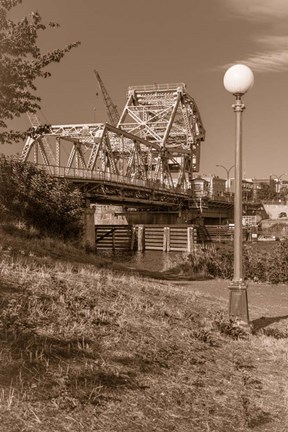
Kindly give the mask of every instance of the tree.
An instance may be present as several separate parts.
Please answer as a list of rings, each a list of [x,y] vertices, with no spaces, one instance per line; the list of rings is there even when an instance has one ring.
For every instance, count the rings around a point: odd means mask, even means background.
[[[25,138],[25,132],[7,130],[7,121],[19,116],[24,113],[31,112],[36,112],[40,107],[40,97],[35,94],[36,90],[35,81],[38,78],[46,78],[52,75],[45,68],[53,62],[58,62],[73,48],[78,46],[80,42],[72,43],[63,48],[53,50],[47,53],[42,53],[38,45],[37,46],[39,32],[44,31],[47,27],[43,24],[41,16],[37,13],[32,13],[30,18],[25,17],[18,22],[14,22],[7,17],[11,9],[20,4],[23,0],[0,0],[0,143],[18,141]],[[49,23],[49,27],[60,27],[55,23]]]
[[[263,201],[268,200],[272,200],[277,198],[277,193],[272,188],[269,184],[263,182],[259,184],[259,188],[257,191],[257,199]]]
[[[50,175],[46,172],[37,168],[34,164],[21,162],[15,157],[6,157],[0,154],[0,219],[4,221],[22,221],[29,227],[34,227],[42,234],[53,236],[61,237],[65,239],[72,238],[79,238],[82,232],[83,226],[83,207],[84,199],[80,191],[75,188],[64,179],[58,179]]]
[[[281,200],[285,200],[286,202],[288,195],[288,187],[286,186],[282,187],[281,188],[279,193],[279,197]]]

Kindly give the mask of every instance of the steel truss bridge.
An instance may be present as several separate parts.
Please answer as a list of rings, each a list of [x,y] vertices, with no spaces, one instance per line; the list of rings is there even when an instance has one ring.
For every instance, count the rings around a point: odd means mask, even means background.
[[[193,173],[199,171],[201,142],[205,140],[205,131],[196,102],[187,92],[185,83],[157,85],[129,87],[126,104],[116,127],[108,123],[88,124],[54,125],[42,129],[36,115],[29,115],[33,129],[24,146],[20,159],[26,161],[31,160],[55,176],[64,177],[80,185],[92,202],[120,203],[129,207],[142,206],[153,209],[186,209],[199,207],[199,203],[193,195],[192,183]]]

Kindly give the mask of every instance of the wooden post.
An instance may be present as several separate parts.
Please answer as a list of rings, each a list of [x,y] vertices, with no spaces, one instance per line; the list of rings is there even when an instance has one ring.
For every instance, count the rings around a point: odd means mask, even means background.
[[[194,249],[194,227],[187,227],[187,251],[188,253],[192,253]]]
[[[97,226],[95,226],[95,251],[97,251]]]
[[[138,227],[138,251],[143,252],[145,249],[145,229],[143,225],[139,226]]]
[[[115,250],[115,230],[113,230],[112,233],[112,249],[114,253]]]
[[[135,242],[136,232],[136,228],[134,225],[131,229],[131,239],[130,250],[132,251],[134,250]]]
[[[170,252],[170,227],[164,227],[163,245],[163,251],[168,252]]]
[[[167,232],[166,227],[163,227],[163,239],[162,248],[163,252],[166,252],[167,246]]]

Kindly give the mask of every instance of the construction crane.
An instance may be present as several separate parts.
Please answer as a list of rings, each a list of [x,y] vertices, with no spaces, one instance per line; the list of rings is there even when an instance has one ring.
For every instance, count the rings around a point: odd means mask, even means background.
[[[98,72],[99,71],[94,70],[94,73],[99,85],[99,87],[102,93],[107,112],[110,123],[114,126],[117,126],[118,122],[120,118],[120,115],[118,111],[117,107],[113,102],[105,87],[101,78]]]

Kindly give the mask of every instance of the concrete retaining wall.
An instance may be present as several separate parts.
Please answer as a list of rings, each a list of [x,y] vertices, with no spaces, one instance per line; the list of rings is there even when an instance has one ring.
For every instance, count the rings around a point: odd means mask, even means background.
[[[288,205],[282,204],[263,204],[263,206],[266,212],[269,217],[269,219],[278,219],[280,214],[280,213],[285,212],[288,216]]]

